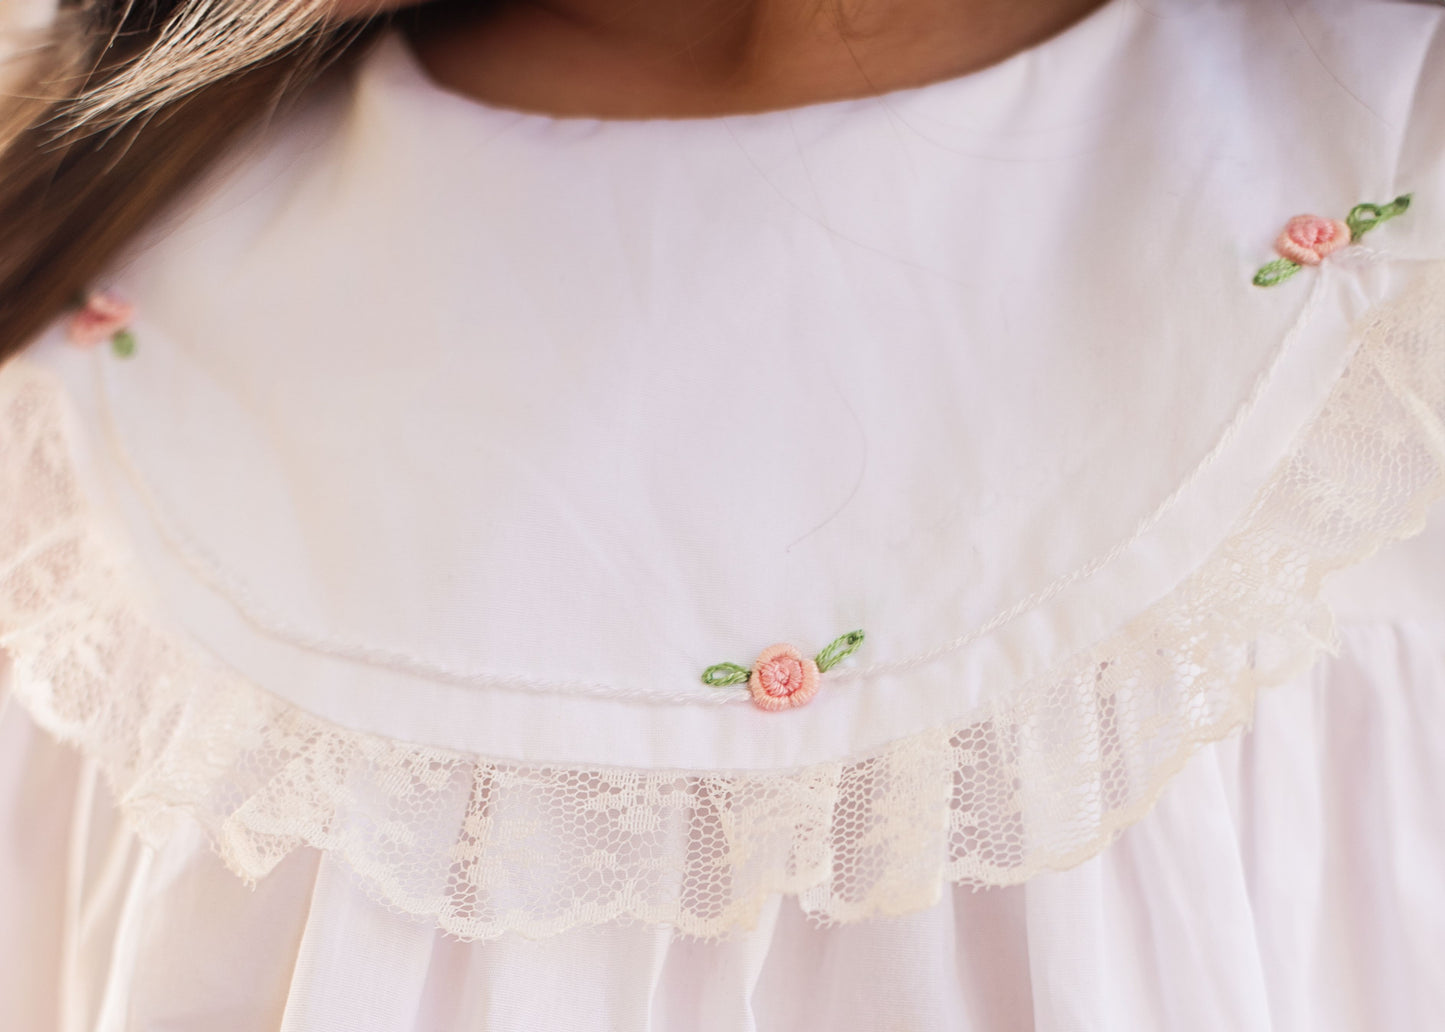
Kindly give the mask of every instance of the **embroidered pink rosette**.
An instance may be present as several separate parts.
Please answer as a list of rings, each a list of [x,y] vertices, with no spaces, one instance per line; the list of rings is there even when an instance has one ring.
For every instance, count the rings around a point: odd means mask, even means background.
[[[1275,246],[1281,256],[1300,265],[1319,265],[1323,259],[1351,242],[1353,235],[1346,221],[1311,215],[1299,215],[1289,220],[1284,231],[1277,240]]]
[[[806,705],[819,691],[821,675],[852,655],[863,644],[864,631],[855,630],[837,638],[812,658],[805,657],[791,644],[777,644],[764,649],[750,669],[731,662],[715,664],[703,672],[702,682],[712,687],[728,687],[746,685],[754,705],[767,712],[777,712]]]
[[[134,306],[111,292],[96,291],[84,295],[67,321],[66,334],[70,343],[81,348],[94,348],[108,339],[115,354],[121,357],[129,357],[135,353],[136,340],[129,327],[135,315]]]
[[[1402,195],[1386,205],[1363,203],[1355,206],[1344,221],[1316,215],[1298,215],[1290,219],[1275,243],[1275,249],[1280,257],[1260,268],[1253,278],[1254,285],[1266,287],[1282,283],[1306,266],[1318,266],[1330,255],[1356,241],[1364,234],[1382,222],[1404,213],[1410,205],[1411,195]]]

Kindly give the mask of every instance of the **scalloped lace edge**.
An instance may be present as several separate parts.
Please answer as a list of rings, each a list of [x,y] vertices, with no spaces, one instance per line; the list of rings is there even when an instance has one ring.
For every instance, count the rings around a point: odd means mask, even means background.
[[[1357,352],[1322,408],[1224,541],[1188,578],[1113,636],[979,709],[967,722],[906,737],[867,757],[782,771],[744,774],[526,765],[420,746],[340,727],[290,705],[237,675],[148,615],[135,579],[91,516],[74,470],[59,385],[22,359],[0,380],[0,615],[0,645],[13,661],[12,693],[42,728],[96,757],[131,825],[143,838],[159,844],[178,815],[197,820],[228,867],[247,881],[261,878],[299,846],[329,851],[347,864],[377,901],[462,939],[490,939],[511,931],[535,938],[622,918],[669,925],[684,935],[713,938],[751,927],[770,896],[789,893],[819,923],[845,923],[929,907],[949,882],[980,887],[1013,884],[1088,860],[1145,813],[1194,752],[1249,722],[1257,689],[1293,678],[1334,642],[1333,620],[1320,598],[1321,578],[1423,528],[1427,507],[1445,491],[1445,263],[1435,263],[1399,298],[1380,306],[1359,328]]]

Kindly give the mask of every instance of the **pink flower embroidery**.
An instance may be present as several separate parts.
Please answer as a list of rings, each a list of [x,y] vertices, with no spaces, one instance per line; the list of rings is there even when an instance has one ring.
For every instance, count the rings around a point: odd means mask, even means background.
[[[1259,287],[1273,287],[1290,279],[1305,266],[1319,266],[1323,259],[1360,238],[1380,224],[1406,212],[1411,204],[1411,195],[1404,194],[1385,204],[1365,203],[1357,204],[1343,221],[1311,215],[1301,215],[1291,219],[1274,246],[1281,257],[1267,263],[1256,272],[1252,282]]]
[[[1300,265],[1317,266],[1326,257],[1350,243],[1352,239],[1351,229],[1345,221],[1312,215],[1301,215],[1290,219],[1275,245],[1277,252],[1283,257]]]
[[[814,697],[819,687],[819,668],[814,660],[802,656],[796,648],[785,644],[778,644],[765,649],[754,664],[748,683],[752,700],[759,708],[774,712],[804,705]]]
[[[112,338],[118,333],[126,329],[134,316],[134,307],[111,293],[95,292],[87,295],[83,306],[71,316],[66,330],[69,341],[79,347],[90,348]]]
[[[853,655],[863,645],[865,633],[860,629],[846,633],[828,644],[812,659],[804,658],[795,647],[784,644],[774,645],[763,651],[751,669],[732,662],[716,663],[702,673],[701,681],[710,687],[720,688],[747,685],[753,704],[766,711],[777,712],[807,704],[819,690],[820,676]]]

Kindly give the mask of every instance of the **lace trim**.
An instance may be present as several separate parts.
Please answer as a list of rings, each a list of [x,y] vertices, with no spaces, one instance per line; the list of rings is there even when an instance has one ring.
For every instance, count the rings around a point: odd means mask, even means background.
[[[1445,488],[1445,266],[1434,264],[1414,287],[1366,321],[1356,356],[1319,415],[1219,549],[1194,574],[1115,635],[1048,674],[998,696],[966,723],[909,737],[865,758],[764,774],[566,768],[503,763],[347,730],[293,707],[234,674],[148,616],[134,579],[89,515],[77,481],[57,386],[35,368],[15,362],[0,381],[0,611],[0,644],[14,660],[13,692],[43,727],[97,756],[136,830],[157,839],[178,812],[197,819],[228,866],[245,879],[260,878],[300,845],[329,850],[347,863],[377,898],[465,940],[511,932],[540,937],[619,918],[664,923],[693,936],[715,937],[752,924],[768,896],[788,892],[819,922],[845,922],[925,908],[948,882],[1000,886],[1084,861],[1145,812],[1194,750],[1247,722],[1256,689],[1292,677],[1333,640],[1332,619],[1318,597],[1323,576],[1423,527],[1426,508]]]

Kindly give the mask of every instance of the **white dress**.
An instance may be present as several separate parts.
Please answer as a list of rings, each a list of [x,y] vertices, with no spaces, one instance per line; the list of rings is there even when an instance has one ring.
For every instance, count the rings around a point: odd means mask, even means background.
[[[8,658],[0,717],[0,1028],[73,1032],[551,1030],[1412,1030],[1445,1027],[1445,526],[1427,527],[1427,508],[1445,489],[1445,8],[1397,0],[1113,0],[1064,33],[980,73],[878,97],[744,116],[637,122],[558,118],[498,110],[430,83],[401,38],[387,36],[354,73],[251,136],[96,286],[135,306],[120,348],[76,346],[64,319],[0,372],[0,645]]]

